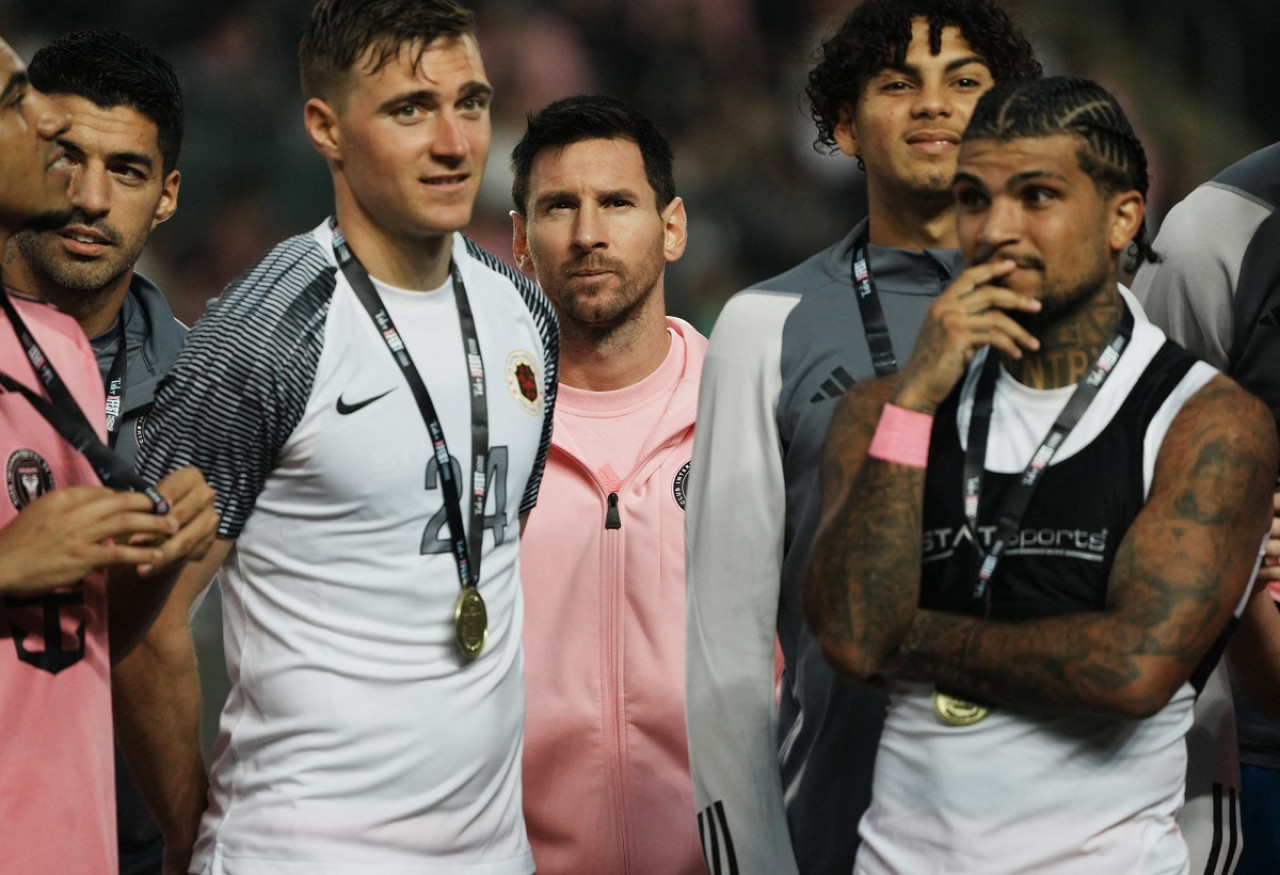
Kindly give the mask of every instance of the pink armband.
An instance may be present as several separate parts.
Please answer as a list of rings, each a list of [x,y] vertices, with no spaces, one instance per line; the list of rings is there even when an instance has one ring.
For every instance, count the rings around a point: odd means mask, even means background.
[[[926,468],[933,419],[932,415],[910,410],[887,403],[884,407],[868,451],[868,456],[897,464],[922,469]]]

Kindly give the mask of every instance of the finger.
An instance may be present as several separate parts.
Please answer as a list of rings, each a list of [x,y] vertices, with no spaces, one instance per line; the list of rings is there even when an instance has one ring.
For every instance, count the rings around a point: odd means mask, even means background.
[[[998,345],[994,339],[1002,336],[1012,342],[1012,347],[998,346],[1001,350],[1020,358],[1024,349],[1034,351],[1040,348],[1039,340],[1009,315],[999,310],[992,310],[979,316],[972,317],[971,324],[974,332],[980,332],[988,338],[985,342]]]
[[[149,510],[151,503],[145,496],[127,492],[120,492],[101,486],[72,486],[55,490],[36,500],[27,510],[72,517],[71,522],[83,524],[87,520],[111,516],[120,512]]]
[[[1000,286],[985,285],[980,287],[970,296],[964,299],[965,305],[973,312],[977,312],[977,307],[981,306],[984,310],[997,310],[1027,312],[1039,312],[1042,308],[1042,303],[1037,299]]]
[[[1265,583],[1280,582],[1280,566],[1274,565],[1264,565],[1259,570],[1255,580],[1261,583]]]
[[[198,558],[208,551],[216,534],[219,518],[218,514],[210,509],[194,518],[177,533],[159,546],[160,556],[152,568],[139,568],[139,573],[144,576],[176,562],[192,558]]]
[[[212,488],[208,486],[199,470],[193,467],[186,467],[172,473],[158,483],[156,488],[170,502],[170,513],[178,519],[180,524],[196,517],[207,508],[212,506],[216,497]]]
[[[176,521],[149,511],[134,511],[116,512],[110,516],[99,517],[78,530],[85,541],[96,542],[113,539],[136,546],[143,546],[148,540],[172,535],[179,529]]]
[[[136,565],[158,561],[162,554],[156,548],[135,546],[120,542],[93,545],[85,555],[85,561],[97,570],[113,565]]]
[[[210,511],[214,508],[215,492],[201,481],[197,487],[183,493],[170,501],[170,514],[178,523],[181,528],[202,514]]]
[[[1014,339],[1002,331],[998,330],[983,330],[977,333],[984,343],[1003,355],[1016,360],[1022,358],[1023,350]]]
[[[994,259],[994,260],[970,267],[961,272],[944,292],[944,296],[964,297],[972,294],[975,289],[988,284],[993,280],[1010,273],[1015,269],[1016,265],[1014,261],[1006,259]]]

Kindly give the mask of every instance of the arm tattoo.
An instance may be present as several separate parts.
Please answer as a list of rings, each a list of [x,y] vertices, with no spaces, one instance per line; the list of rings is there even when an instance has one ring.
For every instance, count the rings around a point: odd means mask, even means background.
[[[1270,413],[1224,378],[1216,378],[1188,401],[1164,440],[1149,498],[1122,540],[1111,568],[1107,606],[1102,610],[1018,623],[993,622],[920,610],[902,646],[909,670],[974,699],[1010,706],[1142,716],[1158,711],[1201,662],[1228,620],[1247,583],[1259,543],[1270,522],[1270,489],[1278,455]]]
[[[866,450],[892,381],[874,381],[854,388],[842,403],[829,433],[823,468],[823,518],[814,541],[806,584],[806,614],[835,668],[858,677],[874,674],[885,657],[893,655],[913,616],[918,599],[924,470],[866,457]]]

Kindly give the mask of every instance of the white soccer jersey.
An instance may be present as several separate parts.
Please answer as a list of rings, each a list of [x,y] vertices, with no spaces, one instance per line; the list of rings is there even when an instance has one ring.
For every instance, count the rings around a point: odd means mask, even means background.
[[[485,368],[490,449],[481,592],[488,606],[489,643],[473,663],[462,658],[453,636],[454,605],[460,591],[436,464],[421,414],[394,359],[334,261],[328,225],[282,244],[229,289],[194,330],[149,426],[144,471],[157,472],[195,462],[218,491],[223,536],[237,539],[222,572],[227,658],[234,689],[223,713],[213,769],[210,807],[203,820],[192,871],[263,874],[467,873],[471,875],[523,875],[534,870],[521,816],[520,771],[524,695],[520,642],[522,606],[518,574],[518,516],[532,507],[547,448],[557,353],[554,316],[538,290],[458,234],[453,249],[474,314]],[[378,289],[432,396],[463,485],[472,483],[470,383],[451,283],[431,293]]]

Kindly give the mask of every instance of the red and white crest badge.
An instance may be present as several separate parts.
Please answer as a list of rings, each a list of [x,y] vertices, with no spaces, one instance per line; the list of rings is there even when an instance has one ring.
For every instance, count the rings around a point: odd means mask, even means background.
[[[543,408],[542,399],[543,395],[541,377],[538,372],[538,362],[529,352],[522,350],[515,350],[507,357],[505,370],[507,383],[511,396],[524,411],[531,415],[540,415]]]

